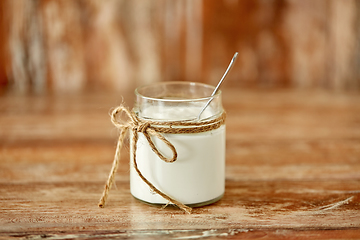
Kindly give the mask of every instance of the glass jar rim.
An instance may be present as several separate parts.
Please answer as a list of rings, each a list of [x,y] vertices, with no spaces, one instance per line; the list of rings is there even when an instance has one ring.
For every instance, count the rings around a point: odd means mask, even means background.
[[[211,90],[211,94],[214,91],[215,87],[211,85],[203,83],[198,82],[178,81],[167,81],[163,82],[158,82],[150,84],[143,85],[136,88],[135,91],[135,95],[144,99],[149,100],[157,101],[172,102],[181,102],[202,101],[206,101],[212,99],[210,98],[215,98],[220,95],[221,95],[221,90],[219,89],[214,96],[208,95],[210,96],[204,97],[193,98],[173,99],[162,98],[147,96],[139,92],[140,90],[149,87],[156,87],[170,85],[177,85],[175,84],[182,85],[197,86],[207,88]]]

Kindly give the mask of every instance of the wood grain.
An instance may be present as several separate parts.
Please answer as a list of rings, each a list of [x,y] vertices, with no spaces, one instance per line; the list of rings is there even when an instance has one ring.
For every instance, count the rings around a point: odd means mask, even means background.
[[[360,95],[319,91],[291,91],[287,90],[259,91],[223,89],[224,106],[228,113],[227,125],[226,192],[224,197],[218,202],[209,206],[194,209],[194,213],[189,215],[176,208],[147,205],[134,199],[129,192],[129,150],[125,147],[116,179],[116,186],[111,190],[108,205],[104,209],[98,208],[97,204],[110,168],[115,148],[117,133],[111,123],[108,115],[109,109],[122,102],[120,94],[93,93],[63,97],[51,95],[42,96],[2,95],[0,103],[0,239],[65,238],[107,238],[134,239],[138,238],[161,239],[213,239],[221,237],[232,239],[242,238],[283,239],[296,236],[311,239],[355,239],[360,237]],[[124,93],[124,99],[131,105],[132,94]]]
[[[300,0],[296,1],[286,0],[263,1],[259,0],[225,1],[214,0],[180,1],[152,1],[144,3],[140,0],[110,0],[103,3],[96,0],[55,1],[51,0],[2,0],[0,4],[0,10],[4,13],[0,19],[0,31],[3,37],[0,41],[0,52],[5,54],[0,56],[0,89],[7,87],[24,93],[31,92],[79,92],[90,89],[116,90],[131,90],[136,86],[163,80],[167,81],[180,80],[205,82],[216,85],[234,53],[239,52],[238,63],[224,84],[234,86],[274,88],[279,87],[359,90],[360,86],[359,58],[360,54],[359,38],[360,34],[360,2],[355,0],[317,0]]]

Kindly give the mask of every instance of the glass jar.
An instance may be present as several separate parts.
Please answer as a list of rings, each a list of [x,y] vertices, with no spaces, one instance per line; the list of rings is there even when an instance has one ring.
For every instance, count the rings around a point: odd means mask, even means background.
[[[136,163],[143,176],[159,190],[169,196],[189,206],[195,207],[210,204],[217,201],[223,196],[225,189],[225,123],[218,128],[208,131],[196,133],[161,133],[175,147],[177,154],[177,160],[171,163],[163,162],[152,150],[143,134],[139,131],[136,149]],[[221,98],[221,90],[214,95],[213,99],[201,115],[200,121],[197,118],[202,109],[211,98],[214,87],[207,84],[187,82],[163,82],[140,87],[135,90],[136,99],[133,110],[140,120],[163,121],[196,121],[203,122],[218,118],[224,113]],[[131,194],[137,199],[154,204],[168,204],[167,200],[154,193],[144,181],[140,178],[133,165],[133,157],[131,153],[130,182]],[[171,157],[172,153],[168,146],[156,137],[152,137],[152,141],[160,152],[167,157]]]

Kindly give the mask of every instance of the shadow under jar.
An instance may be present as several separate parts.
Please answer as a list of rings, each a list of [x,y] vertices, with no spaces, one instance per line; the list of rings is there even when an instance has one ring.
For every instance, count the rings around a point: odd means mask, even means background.
[[[191,207],[202,206],[216,202],[223,196],[225,189],[225,123],[219,127],[208,131],[196,133],[163,133],[164,137],[175,147],[178,156],[176,162],[168,163],[160,159],[153,151],[144,135],[139,131],[136,149],[136,163],[143,176],[159,190],[169,196]],[[174,121],[198,121],[197,116],[205,105],[211,98],[214,87],[207,84],[187,82],[163,82],[140,87],[135,90],[136,99],[133,110],[139,119],[144,120],[169,122]],[[133,157],[131,153],[130,182],[131,194],[138,199],[151,204],[168,204],[167,200],[152,191],[148,185],[140,178],[133,165]],[[219,118],[224,112],[221,99],[221,91],[219,91],[205,110],[201,116],[200,123]],[[152,140],[159,151],[166,157],[172,156],[172,152],[167,145],[156,137],[152,137]],[[131,146],[130,152],[134,151]]]

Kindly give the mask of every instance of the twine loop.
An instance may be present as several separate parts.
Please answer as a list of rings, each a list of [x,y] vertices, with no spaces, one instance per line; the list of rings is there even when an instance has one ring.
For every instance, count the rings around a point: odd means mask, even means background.
[[[188,133],[197,133],[204,132],[216,129],[225,123],[226,115],[224,111],[218,118],[211,120],[198,122],[180,121],[156,121],[139,119],[134,112],[131,111],[122,105],[121,105],[112,111],[111,120],[114,126],[120,130],[120,132],[112,167],[101,198],[98,206],[104,208],[109,191],[113,183],[120,159],[120,151],[122,147],[124,139],[128,130],[132,130],[132,140],[131,142],[132,146],[133,166],[140,177],[150,188],[154,192],[158,194],[171,203],[176,205],[187,213],[191,213],[191,208],[164,193],[159,190],[149,181],[142,174],[138,167],[136,159],[136,150],[139,132],[143,134],[147,140],[149,145],[159,158],[167,163],[171,163],[177,161],[177,152],[173,144],[166,139],[162,134],[165,133],[179,134]],[[172,156],[167,158],[161,153],[152,141],[152,136],[158,138],[166,144],[172,152]],[[128,116],[128,121],[123,122],[119,116],[123,113]]]

